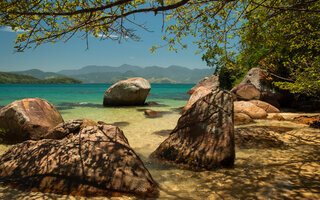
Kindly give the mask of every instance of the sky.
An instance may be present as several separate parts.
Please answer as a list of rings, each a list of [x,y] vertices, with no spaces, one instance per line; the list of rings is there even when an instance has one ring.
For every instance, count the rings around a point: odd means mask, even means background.
[[[148,49],[155,45],[162,44],[161,36],[165,34],[162,31],[162,15],[154,16],[150,14],[141,14],[137,20],[143,23],[153,32],[149,32],[140,29],[136,32],[143,40],[139,42],[131,41],[119,43],[112,40],[105,40],[101,41],[97,38],[89,37],[89,48],[87,50],[86,41],[78,37],[74,37],[66,43],[61,41],[55,44],[44,44],[34,49],[29,49],[22,53],[15,53],[13,47],[15,46],[14,42],[17,33],[13,32],[10,28],[6,27],[0,28],[0,71],[19,71],[31,69],[39,69],[48,72],[56,72],[65,69],[78,69],[82,67],[90,65],[107,66],[119,66],[123,64],[129,64],[143,67],[156,65],[162,67],[167,67],[171,65],[177,65],[192,68],[207,68],[206,63],[201,60],[202,54],[195,54],[197,48],[191,42],[194,38],[187,38],[185,42],[189,45],[187,50],[179,50],[177,54],[173,51],[169,51],[166,46],[157,50],[156,53],[151,53]]]

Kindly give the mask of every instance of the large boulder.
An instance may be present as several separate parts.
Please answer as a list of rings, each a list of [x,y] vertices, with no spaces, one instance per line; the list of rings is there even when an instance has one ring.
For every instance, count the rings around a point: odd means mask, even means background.
[[[265,78],[263,70],[259,68],[251,68],[253,69],[249,70],[243,79],[240,83],[239,85],[235,86],[235,89],[238,86],[249,84],[253,85],[254,87],[260,91],[264,89],[264,84]]]
[[[234,102],[234,112],[237,113],[243,113],[249,116],[254,119],[265,119],[267,116],[268,115],[266,111],[263,109],[250,102],[246,101],[238,101]]]
[[[182,113],[183,113],[187,110],[192,107],[193,104],[201,98],[205,96],[210,93],[211,93],[212,90],[209,89],[205,87],[201,86],[197,88],[196,89],[192,94],[189,99],[187,103],[183,108],[181,112]]]
[[[259,90],[255,88],[255,86],[251,84],[245,84],[240,87],[239,88],[236,92],[237,99],[241,100],[245,100],[260,99],[261,94]]]
[[[161,161],[172,163],[196,170],[201,169],[211,170],[220,167],[232,167],[234,164],[235,155],[234,142],[233,107],[233,101],[230,93],[219,89],[216,89],[197,101],[180,117],[177,125],[170,135],[151,155],[151,157]]]
[[[143,105],[146,99],[151,88],[150,82],[143,78],[138,77],[136,78],[131,78],[126,80],[120,81],[113,85],[105,92],[104,96],[103,105],[106,106],[126,106],[139,105]]]
[[[209,90],[214,90],[218,88],[219,88],[220,83],[219,82],[219,76],[213,75],[209,77],[206,77],[200,80],[194,87],[190,89],[187,93],[191,95],[200,87],[204,87]]]
[[[9,185],[15,187],[53,193],[73,195],[93,195],[97,196],[101,195],[105,196],[134,195],[144,197],[157,197],[159,193],[157,185],[140,159],[129,145],[128,141],[121,130],[117,126],[107,125],[83,126],[77,132],[70,124],[84,124],[79,119],[78,122],[73,122],[68,125],[64,124],[66,129],[69,129],[70,133],[60,140],[46,139],[35,141],[30,140],[13,146],[4,154],[0,158],[0,178],[1,182]]]
[[[280,110],[274,106],[266,102],[258,100],[252,100],[248,102],[252,103],[257,106],[263,109],[268,113],[280,113]]]
[[[282,94],[277,91],[276,91],[271,87],[271,83],[267,80],[265,74],[262,69],[258,68],[252,68],[246,75],[242,81],[231,90],[232,94],[233,93],[237,100],[261,100],[269,103],[277,107],[279,107],[281,102],[284,97]]]
[[[49,129],[54,127],[63,121],[63,119],[59,112],[55,109],[53,105],[47,101],[43,99],[35,98],[30,99],[25,99],[14,102],[0,109],[0,129],[4,129],[4,134],[1,135],[4,142],[13,143],[24,141],[30,139],[37,139],[41,138],[43,134],[47,133]]]

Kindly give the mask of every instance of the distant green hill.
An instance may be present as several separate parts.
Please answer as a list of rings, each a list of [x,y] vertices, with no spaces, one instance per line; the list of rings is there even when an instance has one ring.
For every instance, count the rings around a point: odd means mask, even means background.
[[[63,70],[56,73],[52,72],[46,72],[36,69],[21,71],[9,72],[11,73],[31,76],[39,79],[45,81],[41,83],[58,83],[56,82],[70,83],[68,82],[74,83],[71,79],[53,79],[51,78],[64,77],[70,77],[75,79],[80,80],[84,83],[113,83],[130,78],[135,77],[142,77],[148,80],[152,83],[197,83],[201,79],[205,77],[213,75],[214,69],[212,68],[205,68],[201,69],[197,68],[193,69],[188,68],[174,65],[165,68],[157,66],[142,67],[125,64],[118,67],[104,66],[97,66],[93,65],[80,68],[81,69],[67,70]],[[74,82],[77,83],[79,82],[77,81]]]
[[[50,78],[43,80],[27,75],[17,74],[5,72],[0,72],[0,83],[82,83],[82,81],[72,78],[66,77],[62,77]]]
[[[153,83],[197,83],[201,79],[205,77],[213,75],[214,69],[212,68],[196,69],[192,69],[184,67],[178,66],[173,65],[166,68],[161,67],[157,66],[141,67],[137,66],[133,66],[125,64],[118,67],[102,66],[87,66],[80,69],[70,70],[63,70],[56,73],[66,76],[72,77],[81,80],[85,83],[112,83],[129,78],[136,77],[142,77],[148,80]]]
[[[31,70],[19,71],[11,71],[10,73],[26,75],[34,77],[40,79],[45,79],[52,78],[61,77],[63,77],[61,76],[66,77],[64,76],[63,75],[52,72],[44,72],[38,69],[29,69]]]
[[[26,75],[15,74],[11,73],[4,72],[0,72],[0,83],[39,83],[40,79],[38,79],[34,77]]]

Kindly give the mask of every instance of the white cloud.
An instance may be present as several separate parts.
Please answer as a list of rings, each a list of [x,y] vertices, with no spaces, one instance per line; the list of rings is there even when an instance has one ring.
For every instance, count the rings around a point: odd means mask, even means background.
[[[114,38],[119,38],[119,36],[115,35],[112,34],[107,36],[103,34],[98,34],[97,36],[100,38],[107,38],[105,37]]]
[[[111,35],[108,36],[111,38],[118,38],[119,36],[111,34]]]
[[[13,30],[11,27],[7,26],[3,27],[5,28],[0,29],[0,31],[9,32],[15,32],[20,33],[25,32],[27,31],[17,28]]]

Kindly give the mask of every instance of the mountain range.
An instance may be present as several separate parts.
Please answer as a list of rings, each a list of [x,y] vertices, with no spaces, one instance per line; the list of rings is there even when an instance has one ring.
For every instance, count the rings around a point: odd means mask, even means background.
[[[166,68],[160,67],[158,66],[142,67],[124,64],[118,67],[106,66],[98,66],[92,65],[83,67],[79,69],[69,70],[62,70],[56,73],[52,72],[44,72],[40,70],[36,69],[29,70],[23,71],[18,71],[12,72],[18,74],[29,75],[40,79],[44,79],[64,76],[73,78],[78,79],[85,83],[114,83],[118,81],[133,77],[142,77],[148,79],[152,83],[197,83],[201,79],[212,74],[214,70],[213,68],[199,69],[190,69],[185,67],[177,66],[173,65]]]

